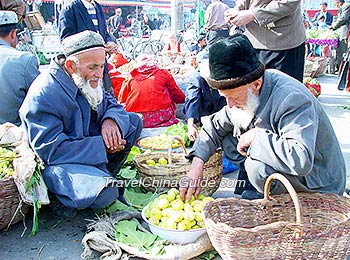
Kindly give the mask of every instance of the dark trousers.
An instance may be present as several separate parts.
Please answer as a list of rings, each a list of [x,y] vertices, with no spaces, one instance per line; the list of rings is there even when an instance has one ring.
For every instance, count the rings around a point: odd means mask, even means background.
[[[304,43],[299,46],[292,49],[276,51],[264,50],[258,49],[256,50],[260,61],[265,64],[265,69],[270,69],[270,68],[279,70],[302,82],[303,78],[305,58],[305,45]]]
[[[216,41],[221,38],[224,38],[229,36],[229,30],[210,30],[207,34],[207,48],[208,48]]]

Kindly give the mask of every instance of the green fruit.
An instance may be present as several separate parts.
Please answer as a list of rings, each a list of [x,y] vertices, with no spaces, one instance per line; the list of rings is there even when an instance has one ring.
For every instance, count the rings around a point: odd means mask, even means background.
[[[197,196],[196,200],[197,198],[197,200],[201,200],[206,197],[201,193]]]
[[[193,208],[190,204],[186,203],[184,205],[184,210],[187,211],[193,211]]]
[[[160,209],[156,208],[152,208],[150,212],[150,218],[154,218],[158,220],[160,220],[162,216],[162,213]]]
[[[190,229],[190,225],[189,221],[185,220],[183,220],[179,222],[177,226],[177,229],[180,230],[188,230]]]
[[[184,203],[181,199],[177,199],[171,202],[171,207],[175,210],[177,211],[185,209],[184,208]]]
[[[198,222],[202,222],[203,220],[203,214],[200,212],[194,212],[195,216],[195,220]]]
[[[191,221],[195,220],[195,213],[192,211],[184,211],[184,220]]]
[[[205,204],[209,202],[214,200],[214,198],[210,197],[206,197],[202,199],[203,203]]]
[[[152,224],[158,226],[159,224],[159,220],[153,217],[151,217],[147,220]]]
[[[157,206],[161,209],[166,209],[169,205],[169,201],[165,198],[160,198],[157,204]]]
[[[158,159],[158,163],[161,165],[167,165],[168,163],[168,161],[163,157],[162,157]]]
[[[177,228],[177,224],[173,219],[169,219],[166,224],[166,228],[174,230],[178,229]]]
[[[148,159],[147,161],[146,159],[146,164],[150,166],[155,166],[156,164],[156,162],[152,159]]]

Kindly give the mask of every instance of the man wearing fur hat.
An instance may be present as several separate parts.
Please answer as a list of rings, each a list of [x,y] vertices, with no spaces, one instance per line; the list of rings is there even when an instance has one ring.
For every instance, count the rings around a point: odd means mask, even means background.
[[[114,177],[119,171],[131,148],[140,134],[142,127],[141,119],[135,113],[127,113],[112,95],[108,94],[103,90],[102,81],[105,59],[104,39],[97,33],[92,31],[85,31],[63,39],[62,45],[66,60],[60,65],[57,60],[53,60],[47,73],[41,75],[34,81],[28,94],[20,110],[21,119],[28,133],[30,143],[35,151],[45,163],[44,178],[50,192],[54,194],[62,204],[69,208],[80,209],[89,207],[100,208],[110,204],[118,198],[122,200],[123,188],[119,185],[113,185],[112,181],[117,181]]]
[[[241,197],[247,199],[260,198],[266,178],[273,173],[278,172],[283,174],[292,184],[297,191],[331,193],[342,195],[345,189],[346,176],[344,159],[334,131],[327,115],[318,101],[305,87],[302,83],[275,69],[265,69],[248,38],[244,35],[237,34],[218,41],[209,49],[209,62],[210,74],[204,75],[210,87],[217,89],[227,99],[227,106],[203,122],[203,126],[188,157],[193,159],[187,178],[181,182],[180,195],[184,198],[190,199],[192,194],[198,195],[201,189],[199,180],[203,179],[203,165],[220,145],[229,161],[240,167],[239,178],[251,184],[245,186]],[[271,189],[272,194],[277,194],[285,192],[284,188],[277,182]]]
[[[256,50],[260,60],[264,63],[266,68],[270,68],[277,69],[293,77],[302,82],[303,78],[304,65],[305,61],[305,44],[306,36],[304,27],[300,0],[273,1],[271,0],[236,0],[235,7],[230,9],[225,12],[226,21],[233,25],[247,28],[244,33],[249,39]]]
[[[2,11],[1,9],[0,14],[0,92],[1,99],[0,106],[0,124],[6,122],[10,122],[16,125],[20,125],[21,122],[19,116],[18,111],[32,82],[39,74],[37,58],[32,54],[28,52],[24,52],[16,50],[17,38],[17,29],[18,19],[16,13],[12,11]]]

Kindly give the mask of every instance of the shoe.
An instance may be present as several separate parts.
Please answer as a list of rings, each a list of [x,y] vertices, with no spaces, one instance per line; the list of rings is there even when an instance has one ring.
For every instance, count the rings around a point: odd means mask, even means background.
[[[263,194],[262,194],[255,190],[246,190],[242,192],[241,198],[244,199],[250,200],[261,199],[264,197]]]
[[[70,208],[63,205],[58,199],[54,197],[50,197],[50,204],[48,205],[50,214],[54,217],[59,218],[72,218],[76,216],[78,211],[78,210],[74,208]]]

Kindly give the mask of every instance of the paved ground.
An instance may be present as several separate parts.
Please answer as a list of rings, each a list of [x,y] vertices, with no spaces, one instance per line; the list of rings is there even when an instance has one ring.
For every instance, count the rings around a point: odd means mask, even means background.
[[[40,217],[41,222],[39,231],[37,235],[33,237],[29,236],[31,225],[31,213],[28,214],[26,223],[28,228],[26,232],[22,235],[24,228],[22,222],[13,226],[7,231],[0,231],[0,260],[61,260],[65,259],[70,260],[78,260],[82,251],[82,247],[80,243],[85,231],[86,219],[90,219],[94,217],[93,212],[89,210],[82,211],[75,217],[67,220],[60,220],[50,217],[45,207],[41,210]],[[326,75],[317,79],[322,83],[322,94],[319,99],[326,110],[337,134],[339,141],[341,144],[346,163],[348,175],[350,174],[350,139],[348,130],[350,125],[350,110],[341,109],[340,106],[350,106],[350,93],[341,92],[336,89],[337,76],[331,75]],[[215,195],[223,197],[233,194],[231,189],[220,189]],[[347,187],[350,188],[350,177],[349,175]],[[234,174],[229,175],[225,175],[225,178],[234,176]],[[96,255],[95,259],[99,259]]]

